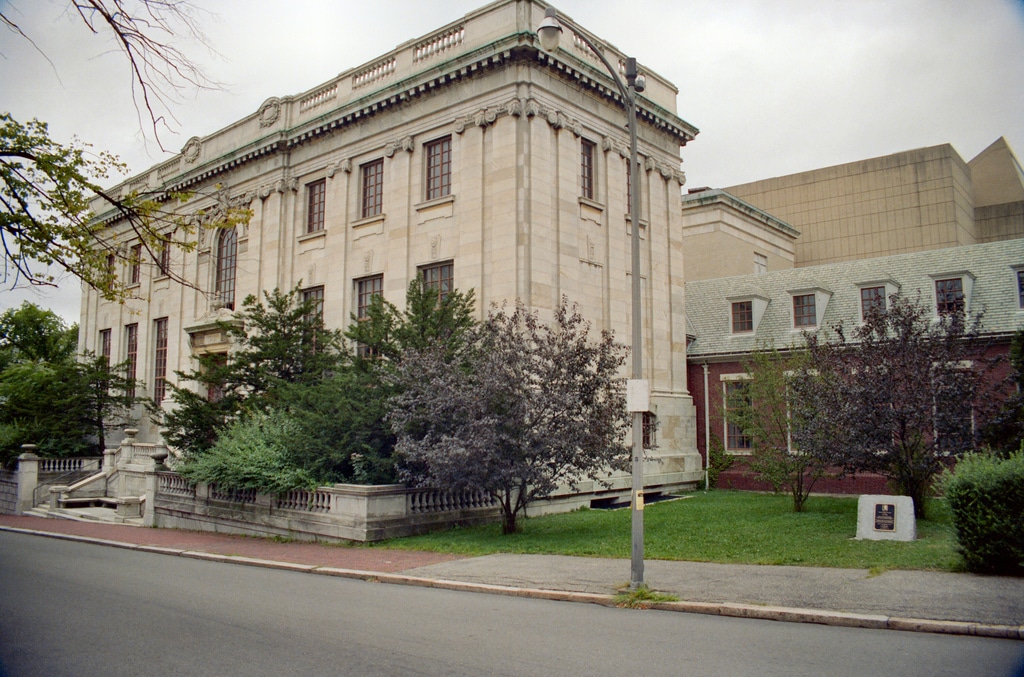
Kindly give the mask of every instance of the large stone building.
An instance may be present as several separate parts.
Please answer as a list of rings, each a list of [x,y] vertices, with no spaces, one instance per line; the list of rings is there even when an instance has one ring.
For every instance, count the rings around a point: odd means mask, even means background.
[[[179,208],[182,215],[199,220],[228,206],[252,210],[248,225],[225,231],[202,231],[199,250],[123,272],[136,283],[139,300],[120,305],[84,291],[79,347],[131,361],[147,395],[162,401],[166,379],[193,366],[193,355],[231,350],[216,321],[229,319],[246,295],[301,285],[309,297],[321,299],[325,324],[341,329],[378,293],[402,307],[408,282],[417,274],[438,285],[475,291],[481,318],[490,304],[518,298],[547,318],[563,296],[578,304],[596,329],[611,329],[625,342],[630,335],[630,228],[639,225],[642,245],[644,370],[653,387],[652,403],[659,425],[656,461],[647,465],[648,485],[678,486],[699,477],[693,403],[687,391],[680,150],[698,131],[676,114],[676,87],[641,64],[647,85],[638,103],[642,216],[640,224],[629,223],[626,187],[628,146],[623,101],[602,64],[577,36],[568,17],[563,45],[555,54],[541,51],[535,32],[547,6],[534,0],[500,0],[298,95],[269,98],[257,111],[225,128],[188,141],[179,155],[138,175],[113,191],[194,191],[195,197]],[[159,430],[143,419],[140,440],[156,442]],[[163,271],[167,264],[196,288],[175,284]],[[124,228],[115,212],[99,214],[112,229]],[[625,58],[608,44],[604,53],[614,65]],[[119,245],[133,247],[131,236],[124,231]]]

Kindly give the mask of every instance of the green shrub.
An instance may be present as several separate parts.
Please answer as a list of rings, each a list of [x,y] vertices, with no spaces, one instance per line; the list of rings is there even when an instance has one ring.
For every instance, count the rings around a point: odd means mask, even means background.
[[[720,438],[716,435],[711,435],[709,450],[707,471],[708,473],[708,483],[711,488],[716,487],[720,473],[728,469],[732,466],[734,461],[733,457],[725,453],[724,446]]]
[[[318,484],[311,473],[292,462],[288,450],[291,445],[302,444],[297,425],[284,413],[273,410],[267,413],[253,412],[235,422],[222,432],[214,445],[208,452],[188,460],[177,468],[178,472],[189,481],[214,484],[223,489],[245,490],[252,489],[265,494],[277,494],[300,488],[312,489]]]
[[[1024,575],[1024,448],[1003,459],[987,454],[971,454],[960,460],[952,474],[947,475],[944,481],[945,494],[952,513],[960,551],[969,569],[978,572]]]

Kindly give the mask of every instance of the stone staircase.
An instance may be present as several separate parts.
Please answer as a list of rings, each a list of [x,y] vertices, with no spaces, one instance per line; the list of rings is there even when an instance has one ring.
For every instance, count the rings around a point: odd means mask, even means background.
[[[40,504],[23,514],[51,519],[62,519],[75,521],[113,523],[134,526],[143,526],[143,517],[126,517],[117,514],[116,507],[104,505],[87,505],[58,508],[51,508],[46,504]]]

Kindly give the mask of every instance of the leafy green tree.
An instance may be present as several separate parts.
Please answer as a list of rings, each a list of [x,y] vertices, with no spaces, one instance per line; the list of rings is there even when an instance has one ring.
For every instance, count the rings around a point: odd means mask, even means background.
[[[440,347],[449,360],[463,349],[471,332],[477,324],[473,316],[475,303],[473,289],[465,293],[454,290],[441,297],[437,290],[424,283],[422,277],[418,276],[407,287],[405,311],[400,311],[380,295],[374,297],[367,309],[365,318],[352,317],[352,323],[344,335],[361,348],[357,353],[360,366],[364,368],[388,368],[400,362],[406,351]]]
[[[124,365],[108,365],[106,360],[87,354],[76,360],[77,326],[68,326],[54,313],[27,302],[0,315],[0,457],[0,463],[9,464],[20,452],[21,444],[35,444],[43,456],[97,455],[104,449],[106,431],[127,424],[135,401],[133,383],[126,378]]]
[[[809,358],[790,384],[802,413],[809,442],[793,437],[796,448],[808,449],[827,439],[829,443],[823,452],[847,471],[877,472],[887,477],[894,489],[913,498],[917,518],[925,518],[925,502],[936,476],[951,461],[976,448],[975,430],[988,420],[990,403],[1003,399],[990,391],[1005,384],[993,384],[986,378],[991,362],[985,356],[987,346],[981,339],[981,316],[952,311],[935,318],[919,297],[911,299],[895,293],[884,312],[873,312],[848,338],[842,326],[836,327],[836,340],[829,342],[807,335]]]
[[[77,346],[78,325],[69,326],[53,311],[41,308],[29,302],[24,302],[20,307],[8,309],[0,317],[0,373],[13,364],[24,362],[40,362],[61,363],[73,360]]]
[[[393,376],[398,390],[391,402],[389,419],[398,437],[396,452],[401,460],[401,476],[413,485],[483,490],[502,506],[504,534],[519,531],[518,517],[531,501],[549,494],[562,483],[574,486],[585,477],[603,482],[610,467],[625,468],[630,454],[623,444],[629,425],[622,377],[618,376],[628,350],[605,331],[596,342],[589,339],[589,323],[563,298],[551,325],[544,324],[520,302],[510,314],[503,308],[491,310],[487,321],[473,333],[472,348],[453,361],[441,345],[406,351]]]
[[[794,512],[802,512],[816,482],[826,474],[822,454],[812,453],[815,449],[794,448],[791,442],[792,432],[803,427],[802,408],[791,406],[790,374],[798,370],[806,356],[801,353],[785,355],[774,349],[755,352],[745,366],[749,379],[743,382],[743,387],[732,391],[729,396],[727,419],[738,426],[751,440],[752,453],[748,466],[760,479],[769,483],[775,492],[788,491],[792,497]]]
[[[298,466],[291,457],[291,451],[297,443],[298,430],[293,420],[282,412],[273,409],[266,411],[250,411],[237,420],[228,425],[208,452],[181,465],[177,471],[192,483],[203,482],[217,485],[223,490],[254,490],[260,493],[277,494],[300,488],[312,489],[317,483],[315,476],[305,468]]]
[[[302,301],[300,286],[288,292],[264,292],[263,302],[252,294],[245,299],[235,321],[222,323],[222,328],[230,334],[237,349],[226,355],[205,355],[199,358],[198,368],[188,373],[177,372],[178,384],[168,383],[172,405],[168,410],[154,409],[151,414],[166,428],[165,439],[187,457],[202,454],[213,447],[221,430],[244,412],[279,408],[287,411],[287,398],[281,396],[283,392],[295,393],[289,386],[311,386],[343,367],[345,356],[340,332],[326,329],[313,301]],[[190,381],[216,396],[208,397],[183,385]]]

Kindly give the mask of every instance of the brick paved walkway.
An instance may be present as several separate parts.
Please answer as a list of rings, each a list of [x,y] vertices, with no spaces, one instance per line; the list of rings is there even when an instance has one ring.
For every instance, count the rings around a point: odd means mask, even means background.
[[[27,529],[141,545],[162,547],[309,565],[377,572],[392,573],[458,559],[461,556],[427,552],[396,550],[358,545],[293,542],[279,542],[270,539],[171,529],[157,529],[102,523],[50,519],[32,516],[0,515],[0,526]]]

